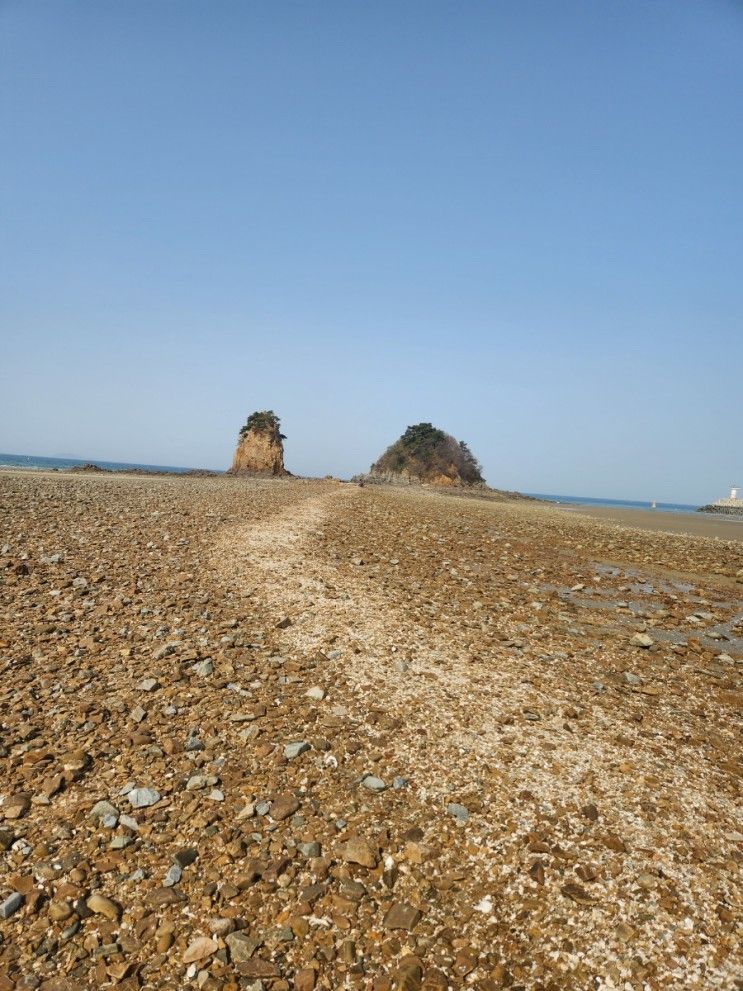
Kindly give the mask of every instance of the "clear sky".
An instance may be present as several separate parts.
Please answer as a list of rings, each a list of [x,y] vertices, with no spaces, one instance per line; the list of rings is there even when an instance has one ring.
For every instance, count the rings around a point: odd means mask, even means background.
[[[288,468],[298,473],[349,475],[365,468],[411,423],[428,420],[470,443],[493,485],[530,491],[696,502],[718,497],[743,473],[743,4],[732,0],[308,0],[265,2],[206,0],[0,0],[0,451],[224,468],[248,412],[270,406],[282,416]]]

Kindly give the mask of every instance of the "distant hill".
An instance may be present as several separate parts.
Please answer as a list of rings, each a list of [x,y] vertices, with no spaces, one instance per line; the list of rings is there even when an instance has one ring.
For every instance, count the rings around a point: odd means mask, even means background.
[[[445,486],[485,486],[481,465],[464,441],[457,441],[454,437],[429,423],[424,422],[408,427],[399,439],[389,447],[371,467],[367,477],[369,481],[385,482],[393,484],[431,484]]]

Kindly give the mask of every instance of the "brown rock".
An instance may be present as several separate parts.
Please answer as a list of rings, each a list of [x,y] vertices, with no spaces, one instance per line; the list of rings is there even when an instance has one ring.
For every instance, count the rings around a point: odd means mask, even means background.
[[[298,800],[288,793],[280,796],[272,803],[270,810],[270,814],[273,819],[277,821],[282,821],[299,810],[300,804]]]
[[[309,967],[298,970],[294,979],[294,991],[314,991],[315,985],[315,970]]]
[[[341,850],[341,855],[345,861],[356,864],[371,869],[375,868],[379,862],[379,857],[377,853],[368,842],[363,837],[357,836],[353,836],[344,844]]]
[[[218,951],[219,945],[216,941],[208,937],[198,937],[190,943],[183,955],[183,963],[189,963],[196,962],[205,959]]]
[[[118,920],[122,912],[122,907],[115,901],[105,896],[95,893],[88,898],[86,905],[90,912],[102,915],[112,921]]]
[[[385,928],[392,929],[401,929],[410,931],[417,925],[420,920],[422,913],[417,909],[405,902],[399,902],[392,905],[385,915],[382,923]]]
[[[595,904],[595,900],[580,886],[573,882],[569,882],[561,887],[562,893],[577,903],[583,906],[589,906]]]

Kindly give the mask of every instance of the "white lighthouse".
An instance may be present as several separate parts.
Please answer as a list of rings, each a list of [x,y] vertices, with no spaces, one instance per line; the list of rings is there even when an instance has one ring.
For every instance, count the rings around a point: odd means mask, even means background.
[[[730,493],[730,500],[736,501],[738,497],[738,485],[732,485]]]

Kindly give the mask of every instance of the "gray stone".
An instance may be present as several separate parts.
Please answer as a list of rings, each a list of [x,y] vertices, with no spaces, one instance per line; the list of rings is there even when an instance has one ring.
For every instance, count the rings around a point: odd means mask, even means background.
[[[468,809],[462,805],[457,803],[451,803],[447,805],[447,812],[455,818],[458,822],[463,823],[467,822],[470,816],[470,813]]]
[[[631,645],[645,649],[651,647],[655,642],[650,636],[644,633],[637,633],[632,638],[630,642]]]
[[[119,810],[109,802],[105,800],[101,800],[93,806],[89,814],[91,818],[101,820],[109,817],[113,817],[115,821],[118,821],[119,814]]]
[[[136,687],[138,691],[150,692],[154,691],[160,687],[159,682],[154,678],[146,678],[139,682]]]
[[[393,789],[400,790],[406,787],[408,783],[407,779],[398,776],[393,779]]]
[[[313,841],[314,842],[302,843],[298,843],[297,848],[305,857],[312,858],[319,857],[321,853],[321,846],[319,842]]]
[[[322,688],[318,686],[314,686],[306,692],[306,697],[313,700],[318,701],[324,701],[326,693]]]
[[[201,677],[207,677],[213,674],[214,669],[212,661],[208,658],[193,665],[192,669],[197,676]]]
[[[169,869],[166,874],[163,883],[164,887],[171,887],[180,882],[182,875],[182,868],[175,862]]]
[[[127,797],[133,808],[142,808],[152,806],[161,800],[161,794],[154,788],[135,788],[128,792]]]
[[[190,791],[201,790],[215,785],[219,783],[219,779],[216,775],[197,774],[191,776],[188,780],[186,786],[186,790]]]
[[[257,948],[261,945],[262,939],[251,936],[241,931],[225,935],[224,940],[229,949],[232,963],[243,963],[249,961]]]
[[[386,789],[386,785],[381,779],[373,775],[366,775],[361,781],[362,786],[373,792],[381,792]]]
[[[284,750],[284,755],[287,760],[292,760],[310,749],[310,745],[304,741],[300,741],[286,744]]]
[[[12,892],[0,905],[0,918],[6,919],[13,915],[21,906],[25,900],[24,895],[17,892]]]
[[[641,684],[642,679],[638,676],[633,673],[629,672],[624,672],[623,679],[627,684],[632,685],[637,685]]]

